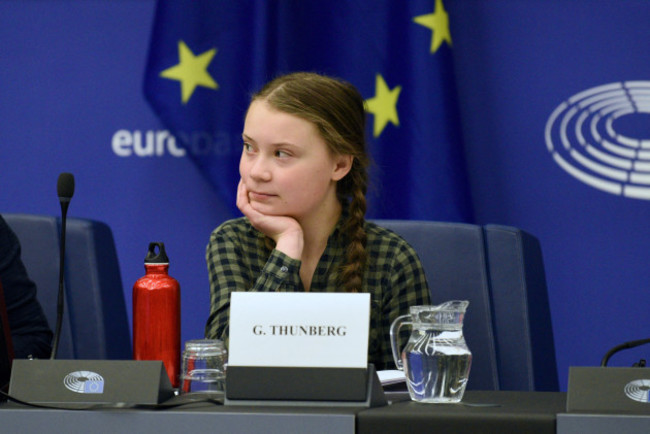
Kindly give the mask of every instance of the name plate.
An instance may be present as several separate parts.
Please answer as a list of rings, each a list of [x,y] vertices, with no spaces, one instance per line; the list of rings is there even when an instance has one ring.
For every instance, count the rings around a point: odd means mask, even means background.
[[[370,293],[280,293],[234,292],[231,294],[229,344],[229,366],[270,367],[317,367],[340,368],[367,368],[370,304]]]

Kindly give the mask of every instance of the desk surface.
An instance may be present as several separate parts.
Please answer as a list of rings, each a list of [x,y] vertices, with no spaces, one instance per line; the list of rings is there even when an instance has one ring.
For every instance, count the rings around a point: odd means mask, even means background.
[[[423,404],[408,400],[396,402],[389,406],[365,410],[357,414],[357,433],[390,433],[417,432],[455,433],[520,433],[524,432],[547,433],[556,433],[556,415],[565,411],[566,401],[566,394],[557,392],[475,391],[467,391],[461,404]]]
[[[34,433],[39,432],[79,434],[91,432],[95,434],[131,433],[176,434],[189,432],[200,433],[222,432],[227,433],[267,433],[272,434],[301,433],[355,433],[356,413],[361,409],[346,407],[280,407],[266,406],[262,407],[228,406],[200,403],[194,403],[162,410],[155,410],[124,408],[108,408],[88,410],[33,408],[11,403],[0,404],[0,431],[16,433]]]
[[[462,404],[422,404],[410,401],[407,395],[388,395],[394,401],[390,406],[368,409],[337,407],[257,407],[221,406],[199,403],[164,410],[106,409],[84,411],[39,409],[10,404],[0,404],[0,419],[6,432],[40,432],[45,428],[49,432],[83,433],[87,432],[102,433],[124,432],[153,433],[213,432],[246,433],[256,432],[265,433],[309,432],[328,433],[387,433],[420,432],[452,433],[497,433],[520,432],[555,433],[556,414],[565,411],[566,394],[562,393],[538,392],[519,392],[467,391]]]

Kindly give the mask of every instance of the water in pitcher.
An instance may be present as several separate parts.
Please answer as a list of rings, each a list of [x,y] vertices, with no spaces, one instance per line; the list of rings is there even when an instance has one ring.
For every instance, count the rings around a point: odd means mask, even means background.
[[[466,345],[458,345],[460,336],[462,340],[462,332],[457,331],[434,332],[430,331],[414,331],[402,354],[402,360],[409,391],[414,400],[421,402],[436,403],[452,403],[461,401],[467,384],[471,365],[472,356]]]

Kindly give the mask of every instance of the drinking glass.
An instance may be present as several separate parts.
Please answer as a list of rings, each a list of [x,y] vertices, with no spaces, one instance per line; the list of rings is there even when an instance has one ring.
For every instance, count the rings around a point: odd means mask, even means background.
[[[227,362],[227,352],[222,341],[213,339],[197,339],[186,342],[184,351],[182,356],[181,379],[181,394],[196,393],[224,392],[225,388],[225,369]]]

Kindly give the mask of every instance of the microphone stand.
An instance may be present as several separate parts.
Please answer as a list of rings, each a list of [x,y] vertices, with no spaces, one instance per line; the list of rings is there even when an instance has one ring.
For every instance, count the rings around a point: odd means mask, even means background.
[[[65,255],[66,233],[66,226],[67,210],[71,199],[74,193],[74,176],[69,173],[61,173],[58,178],[57,189],[61,210],[62,219],[61,224],[60,252],[59,271],[59,281],[57,301],[57,319],[52,344],[51,360],[55,359],[57,355],[63,319],[64,307],[64,267]]]
[[[52,350],[50,359],[55,359],[57,354],[62,324],[64,309],[64,268],[65,248],[66,226],[67,209],[69,204],[69,198],[60,198],[61,209],[62,213],[61,234],[59,270],[59,282],[57,300],[57,320],[52,345]]]
[[[633,348],[645,344],[650,343],[650,338],[646,339],[638,340],[626,342],[622,344],[616,346],[611,349],[606,353],[601,362],[601,367],[606,367],[609,360],[614,354],[622,350],[627,349]]]

